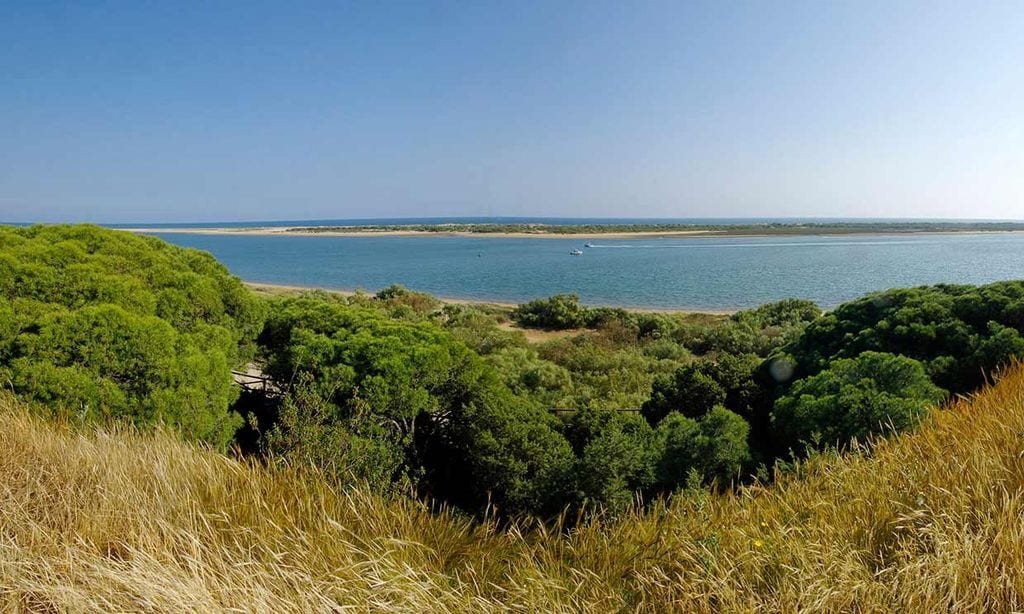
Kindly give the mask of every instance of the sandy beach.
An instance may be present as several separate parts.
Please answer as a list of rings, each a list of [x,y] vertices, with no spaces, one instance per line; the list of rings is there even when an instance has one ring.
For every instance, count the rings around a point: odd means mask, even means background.
[[[414,236],[444,237],[503,238],[574,239],[624,239],[640,237],[647,238],[675,238],[687,236],[734,236],[727,231],[694,230],[690,231],[599,233],[506,232],[427,231],[421,230],[351,230],[309,231],[299,227],[201,228],[132,228],[122,229],[131,232],[145,234],[161,233],[168,234],[281,236],[368,237],[391,237]],[[749,233],[741,236],[751,236]]]
[[[583,233],[523,232],[488,232],[375,229],[371,228],[361,229],[313,231],[301,226],[276,227],[176,227],[170,228],[140,227],[119,229],[140,234],[178,234],[211,235],[319,237],[447,237],[492,238],[567,239],[593,240],[604,239],[620,240],[640,238],[651,239],[667,238],[736,237],[787,237],[810,236],[832,237],[841,236],[900,236],[966,234],[1011,234],[1024,233],[1024,230],[986,229],[884,230],[853,230],[846,232],[811,228],[799,229],[789,232],[735,232],[724,230],[637,231],[633,232]]]

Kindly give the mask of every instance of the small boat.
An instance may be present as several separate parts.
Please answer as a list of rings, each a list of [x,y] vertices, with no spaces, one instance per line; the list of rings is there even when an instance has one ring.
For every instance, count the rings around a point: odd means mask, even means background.
[[[595,246],[591,243],[586,243],[584,247],[591,248]]]
[[[569,254],[575,256],[579,256],[583,255],[583,251],[582,251],[578,249],[574,249],[569,252]]]

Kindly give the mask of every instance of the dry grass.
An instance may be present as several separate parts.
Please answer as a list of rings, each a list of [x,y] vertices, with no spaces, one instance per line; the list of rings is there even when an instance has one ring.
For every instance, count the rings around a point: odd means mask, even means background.
[[[143,436],[127,432],[82,434],[32,418],[8,398],[0,401],[0,610],[49,612],[136,611],[467,611],[851,611],[856,612],[1011,611],[1024,609],[1024,369],[1010,371],[996,387],[935,413],[931,423],[916,433],[880,444],[871,455],[814,458],[772,487],[748,489],[739,495],[693,496],[613,522],[587,524],[568,535],[539,529],[499,531],[446,514],[432,515],[415,503],[385,500],[362,492],[337,493],[315,476],[257,467],[180,444],[168,435]]]
[[[575,329],[549,330],[522,327],[515,323],[510,321],[506,321],[498,324],[499,328],[506,331],[520,332],[530,344],[539,344],[554,340],[575,336],[594,331],[590,329],[583,328]]]

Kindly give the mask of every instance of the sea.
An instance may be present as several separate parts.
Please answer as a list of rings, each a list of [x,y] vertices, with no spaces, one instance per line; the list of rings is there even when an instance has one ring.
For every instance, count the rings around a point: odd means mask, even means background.
[[[826,309],[874,291],[943,283],[972,284],[1024,278],[1024,233],[975,233],[883,235],[591,239],[440,236],[366,236],[224,235],[160,232],[162,228],[337,225],[466,222],[529,223],[749,223],[792,220],[766,219],[688,220],[684,219],[474,218],[411,218],[399,220],[308,220],[281,222],[170,224],[151,232],[173,244],[209,251],[242,280],[263,283],[373,292],[395,283],[444,298],[517,303],[561,293],[576,293],[585,305],[639,308],[722,311],[748,308],[790,297],[810,299]]]

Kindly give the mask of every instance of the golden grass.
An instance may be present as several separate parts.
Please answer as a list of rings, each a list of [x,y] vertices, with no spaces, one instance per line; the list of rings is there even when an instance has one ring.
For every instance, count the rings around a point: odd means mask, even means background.
[[[1024,609],[1024,369],[1014,368],[993,388],[937,412],[922,430],[879,444],[871,455],[818,456],[772,486],[746,489],[739,495],[693,495],[609,523],[590,522],[568,534],[539,528],[501,531],[445,513],[433,515],[416,503],[384,499],[362,492],[338,493],[316,476],[289,469],[265,469],[182,444],[167,434],[139,435],[128,431],[84,434],[34,418],[8,398],[0,398],[0,610],[45,612],[182,611],[296,612],[339,611],[479,612],[486,611],[849,611],[858,612],[1011,611]]]

